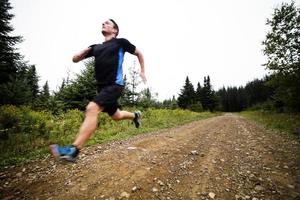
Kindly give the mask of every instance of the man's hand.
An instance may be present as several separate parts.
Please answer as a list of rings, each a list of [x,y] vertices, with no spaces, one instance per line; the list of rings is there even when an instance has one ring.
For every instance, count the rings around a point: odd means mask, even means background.
[[[140,76],[144,84],[148,83],[147,82],[147,80],[144,72],[140,72]]]

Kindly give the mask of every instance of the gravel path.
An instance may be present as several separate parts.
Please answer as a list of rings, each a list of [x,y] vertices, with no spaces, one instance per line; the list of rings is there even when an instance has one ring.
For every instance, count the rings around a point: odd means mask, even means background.
[[[226,114],[221,116],[194,122],[178,127],[138,136],[125,141],[111,143],[106,145],[99,145],[86,148],[80,154],[79,161],[75,164],[64,164],[54,161],[50,156],[42,160],[29,163],[19,167],[13,167],[0,171],[0,199],[101,199],[105,200],[128,199],[181,199],[186,200],[190,199],[251,200],[300,200],[300,141],[269,131],[246,119],[234,114]]]

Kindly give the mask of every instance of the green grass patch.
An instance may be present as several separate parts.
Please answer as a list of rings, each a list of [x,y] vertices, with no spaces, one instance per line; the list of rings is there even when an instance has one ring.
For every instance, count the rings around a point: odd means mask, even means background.
[[[268,111],[243,111],[245,112],[241,112],[241,115],[245,117],[253,120],[263,125],[269,129],[275,130],[293,136],[291,137],[300,138],[300,116],[299,114],[289,113],[279,113]]]
[[[0,167],[19,164],[26,161],[42,157],[48,153],[47,148],[50,143],[57,143],[63,145],[72,144],[84,119],[84,112],[77,110],[70,110],[57,116],[55,116],[47,112],[40,112],[34,111],[27,107],[1,106],[0,109]],[[150,109],[142,110],[142,124],[141,128],[137,129],[131,123],[131,121],[125,121],[114,122],[107,114],[101,113],[99,116],[99,126],[88,142],[86,146],[97,144],[106,143],[112,141],[126,139],[133,136],[165,128],[168,128],[180,125],[193,121],[221,115],[218,113],[213,113],[205,112],[199,113],[186,110]],[[126,110],[133,111],[133,108],[126,108]]]

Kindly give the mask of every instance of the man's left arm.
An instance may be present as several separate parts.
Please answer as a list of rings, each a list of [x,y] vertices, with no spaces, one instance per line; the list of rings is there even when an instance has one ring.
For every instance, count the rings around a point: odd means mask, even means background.
[[[136,48],[134,54],[135,55],[138,57],[138,60],[141,68],[140,75],[142,79],[142,80],[145,84],[147,80],[145,74],[144,58],[143,55],[140,50]]]

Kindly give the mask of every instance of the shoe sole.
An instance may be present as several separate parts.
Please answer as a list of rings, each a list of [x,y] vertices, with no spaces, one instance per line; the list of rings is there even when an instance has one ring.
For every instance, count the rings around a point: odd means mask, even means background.
[[[140,111],[135,112],[137,113],[138,117],[135,123],[135,127],[138,128],[141,126],[141,122],[142,114]]]

